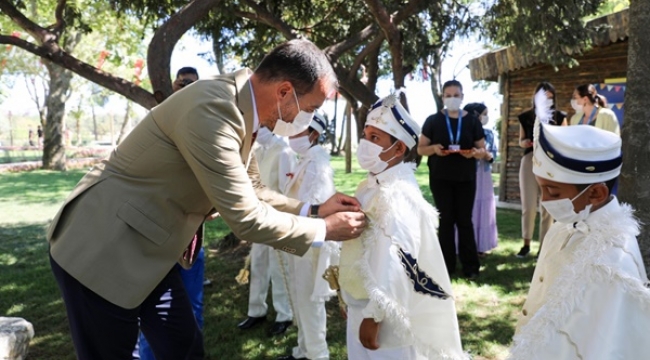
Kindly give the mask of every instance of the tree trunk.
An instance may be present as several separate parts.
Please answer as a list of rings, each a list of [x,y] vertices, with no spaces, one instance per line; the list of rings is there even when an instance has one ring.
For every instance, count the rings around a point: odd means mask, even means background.
[[[93,122],[93,128],[94,140],[97,141],[98,141],[97,119],[97,114],[96,116],[95,108],[94,104],[91,103],[91,110]]]
[[[650,191],[647,186],[650,181],[650,149],[647,145],[650,131],[650,124],[647,120],[647,100],[650,96],[650,73],[648,69],[647,61],[650,57],[650,39],[647,35],[647,25],[650,21],[650,2],[642,0],[630,0],[627,88],[625,95],[625,120],[622,132],[623,154],[623,166],[620,178],[620,197],[622,201],[629,203],[636,209],[636,215],[643,225],[638,241],[647,271],[650,271],[650,206]]]
[[[215,30],[212,35],[212,47],[215,58],[215,63],[220,74],[225,74],[224,57],[223,51],[219,43],[221,36],[218,30]]]
[[[430,77],[430,85],[433,97],[436,104],[436,110],[439,111],[444,108],[444,105],[441,92],[442,84],[440,83],[441,79],[442,55],[441,49],[437,48],[432,54],[429,61],[426,62],[428,69],[425,69],[428,73]]]
[[[70,87],[70,82],[72,77],[72,73],[50,62],[45,62],[50,77],[49,88],[49,93],[46,100],[47,113],[46,118],[46,123],[44,128],[43,163],[43,169],[58,170],[66,170],[66,162],[65,145],[63,135],[63,124],[65,116],[65,102],[67,98],[67,93]]]
[[[120,132],[117,140],[117,144],[120,144],[126,134],[125,133],[130,121],[130,115],[132,102],[127,100],[127,104],[123,121],[120,128]]]
[[[331,121],[331,132],[330,136],[331,140],[331,148],[330,155],[338,155],[339,153],[337,146],[336,136],[338,109],[338,103],[339,95],[337,91],[334,96],[334,115]]]
[[[352,120],[351,122],[352,112],[352,105],[349,101],[346,107],[346,115],[347,119],[346,126],[345,154],[345,160],[346,168],[345,173],[351,173],[352,152],[351,141],[351,131],[352,125],[351,127]]]

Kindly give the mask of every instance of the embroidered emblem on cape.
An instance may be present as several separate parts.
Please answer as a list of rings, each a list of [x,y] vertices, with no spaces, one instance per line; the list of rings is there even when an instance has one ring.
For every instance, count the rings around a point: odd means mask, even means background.
[[[405,252],[400,248],[398,252],[399,257],[406,272],[414,286],[414,290],[419,293],[442,299],[446,299],[450,297],[440,286],[423,271],[419,269],[416,259],[409,254]]]

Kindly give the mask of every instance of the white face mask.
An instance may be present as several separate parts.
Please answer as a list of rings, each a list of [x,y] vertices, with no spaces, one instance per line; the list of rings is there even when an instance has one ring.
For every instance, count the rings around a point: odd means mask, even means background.
[[[299,137],[295,138],[290,138],[289,140],[289,144],[292,150],[298,154],[302,155],[306,153],[312,146],[311,142],[309,140],[309,135]]]
[[[388,166],[388,162],[395,158],[394,157],[384,162],[379,156],[392,148],[398,142],[396,142],[388,148],[384,150],[381,146],[374,144],[368,140],[362,139],[359,144],[357,151],[357,160],[362,169],[366,170],[374,174],[378,174],[384,171]]]
[[[443,99],[443,102],[446,108],[450,111],[458,111],[460,108],[462,101],[463,100],[459,97],[449,97]]]
[[[487,125],[487,124],[489,121],[489,116],[487,115],[482,115],[481,114],[480,119],[482,125]]]
[[[269,144],[272,140],[274,135],[273,134],[269,129],[265,127],[261,127],[258,131],[257,133],[256,142],[257,142],[262,145],[266,145]]]
[[[296,94],[294,89],[293,93],[299,112],[291,123],[285,122],[282,118],[279,102],[277,103],[279,115],[280,117],[277,121],[273,130],[273,133],[280,136],[293,136],[300,133],[308,128],[312,120],[313,116],[313,112],[309,113],[299,109],[300,108]]]
[[[592,186],[590,185],[572,199],[563,199],[547,201],[542,201],[541,204],[556,221],[567,224],[571,224],[585,220],[589,216],[592,204],[587,205],[583,210],[578,213],[575,213],[574,208],[573,201],[578,198],[588,190]]]
[[[571,101],[571,105],[573,109],[577,112],[583,112],[583,105],[579,105],[575,99],[572,99]]]

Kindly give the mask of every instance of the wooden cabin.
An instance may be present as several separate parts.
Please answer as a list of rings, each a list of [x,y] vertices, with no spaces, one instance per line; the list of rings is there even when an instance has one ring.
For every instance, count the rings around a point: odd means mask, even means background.
[[[564,66],[557,69],[519,52],[515,47],[503,48],[470,60],[469,67],[473,81],[483,80],[499,82],[500,93],[504,96],[501,108],[500,150],[501,156],[500,170],[499,201],[509,203],[520,203],[518,176],[520,161],[524,150],[518,146],[519,126],[518,115],[532,106],[533,92],[538,83],[542,81],[549,81],[556,88],[557,102],[556,107],[571,116],[575,113],[569,104],[575,87],[582,84],[591,83],[597,87],[598,93],[608,98],[608,105],[617,115],[621,124],[623,120],[623,101],[627,68],[628,28],[628,9],[592,20],[589,24],[600,25],[607,25],[607,29],[593,38],[593,47],[582,55],[574,57],[580,65],[571,68]]]

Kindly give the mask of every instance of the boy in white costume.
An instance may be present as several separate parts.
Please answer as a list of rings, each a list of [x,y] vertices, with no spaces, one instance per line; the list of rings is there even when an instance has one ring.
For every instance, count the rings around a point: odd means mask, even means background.
[[[359,185],[356,195],[369,221],[369,228],[357,239],[342,245],[339,273],[339,281],[343,297],[348,307],[347,340],[348,358],[356,360],[377,359],[409,360],[414,359],[464,359],[451,285],[437,236],[438,213],[423,197],[414,175],[415,167],[409,155],[417,144],[420,128],[401,105],[394,94],[374,104],[368,116],[363,136],[358,148],[357,157],[361,167],[369,171],[368,178]]]
[[[247,318],[238,324],[239,329],[250,329],[265,321],[268,309],[266,301],[270,282],[272,282],[272,296],[273,306],[276,312],[275,322],[268,331],[272,335],[278,335],[284,333],[291,323],[293,317],[285,281],[287,271],[286,266],[290,255],[263,244],[252,243],[250,254],[250,276],[249,301]],[[286,142],[263,126],[259,131],[253,148],[258,164],[261,182],[272,190],[280,192],[286,185],[289,179],[289,175],[296,162],[295,155]]]
[[[615,196],[610,195],[611,189],[620,172],[622,162],[620,137],[610,132],[589,126],[558,127],[541,124],[537,131],[533,161],[533,171],[542,190],[542,203],[556,221],[548,231],[533,277],[528,297],[521,312],[510,353],[510,359],[524,360],[565,360],[571,359],[600,360],[623,359],[649,359],[647,347],[650,325],[650,292],[647,287],[647,277],[636,238],[639,233],[639,225],[629,205],[619,203]]]
[[[290,256],[290,293],[293,304],[294,315],[298,329],[298,346],[294,347],[291,355],[280,357],[279,360],[303,359],[319,360],[329,359],[329,352],[326,340],[326,316],[325,301],[334,294],[327,282],[322,276],[326,269],[331,265],[337,264],[340,251],[339,244],[326,240],[321,248],[310,248],[306,254],[301,257]],[[294,136],[290,137],[289,142],[291,149],[298,154],[299,158],[298,164],[291,173],[291,178],[287,184],[284,193],[289,197],[313,204],[319,204],[335,194],[333,175],[328,152],[322,146],[318,145],[318,139],[326,128],[325,120],[316,112],[308,129]]]

